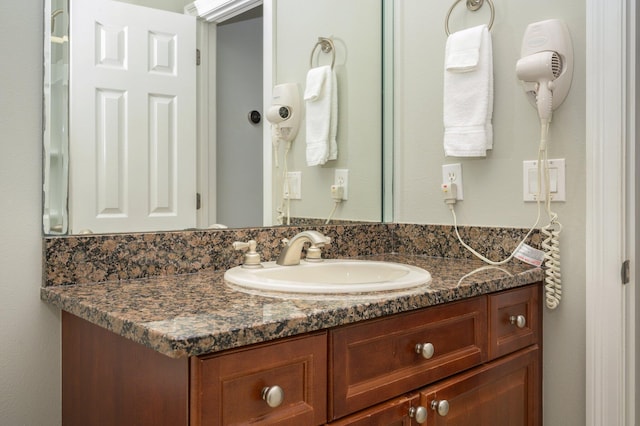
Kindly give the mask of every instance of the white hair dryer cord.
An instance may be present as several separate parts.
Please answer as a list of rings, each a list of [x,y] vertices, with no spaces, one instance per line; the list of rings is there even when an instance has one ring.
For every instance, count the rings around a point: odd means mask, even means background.
[[[542,153],[543,161],[538,161],[538,188],[541,188],[541,178],[544,177],[546,191],[545,204],[546,211],[549,217],[549,224],[541,228],[541,232],[545,237],[542,243],[542,248],[544,252],[545,280],[545,303],[548,309],[554,309],[558,307],[562,296],[561,283],[560,257],[559,236],[562,230],[562,226],[558,219],[558,215],[551,210],[551,195],[548,190],[550,187],[550,181],[547,152],[546,148],[549,125],[549,121],[545,120],[541,120],[541,133],[540,152]]]

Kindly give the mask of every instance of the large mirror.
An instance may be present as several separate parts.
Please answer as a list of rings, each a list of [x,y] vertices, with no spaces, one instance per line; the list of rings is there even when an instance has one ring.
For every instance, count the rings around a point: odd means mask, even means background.
[[[391,23],[391,0],[242,0],[227,2],[201,0],[191,3],[184,0],[45,0],[45,40],[44,229],[46,234],[105,233],[347,222],[377,222],[390,219],[390,192],[391,170],[390,145],[382,142],[391,139],[389,110],[391,85],[382,82],[391,79],[389,54],[390,36],[382,30]],[[335,125],[337,156],[321,164],[310,165],[308,136],[317,130],[306,124],[319,122],[308,89],[313,83],[311,69],[327,68],[335,96],[326,121]],[[297,87],[299,130],[290,143],[277,132],[287,122],[272,124],[267,119],[270,106],[277,104],[280,85]],[[331,185],[346,183],[345,200],[337,200]],[[319,41],[329,39],[329,48]]]

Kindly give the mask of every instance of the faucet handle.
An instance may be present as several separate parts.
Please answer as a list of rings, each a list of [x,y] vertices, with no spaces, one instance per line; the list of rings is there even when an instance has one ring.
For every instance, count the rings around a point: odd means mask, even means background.
[[[263,266],[261,263],[260,255],[256,252],[257,242],[254,240],[250,240],[247,242],[243,242],[237,241],[232,244],[234,250],[248,250],[248,252],[244,255],[242,268],[262,268]]]
[[[309,248],[306,249],[306,255],[305,260],[308,262],[322,262],[323,260],[321,256],[322,252],[321,251],[321,247],[324,247],[330,244],[331,240],[329,237],[326,237],[326,242],[322,243],[318,243],[316,244],[312,243]]]

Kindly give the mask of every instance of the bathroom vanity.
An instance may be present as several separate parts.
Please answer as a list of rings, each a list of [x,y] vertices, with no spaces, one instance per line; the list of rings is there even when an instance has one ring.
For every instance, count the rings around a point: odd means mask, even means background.
[[[516,262],[502,268],[483,268],[478,261],[417,256],[383,255],[374,258],[409,263],[429,270],[434,279],[428,286],[402,293],[354,295],[336,297],[248,294],[226,285],[220,272],[107,283],[43,288],[42,298],[63,309],[63,424],[125,424],[210,425],[254,423],[263,424],[317,425],[329,423],[340,425],[442,424],[541,425],[541,341],[542,271]]]

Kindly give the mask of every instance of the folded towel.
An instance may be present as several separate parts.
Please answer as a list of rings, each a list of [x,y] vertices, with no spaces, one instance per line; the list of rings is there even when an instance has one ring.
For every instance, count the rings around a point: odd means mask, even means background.
[[[480,57],[480,50],[482,38],[482,33],[485,26],[478,26],[462,31],[456,32],[450,36],[446,46],[445,55],[445,70],[453,72],[465,72],[474,70],[477,68]]]
[[[487,149],[492,149],[493,143],[492,115],[493,109],[493,67],[491,38],[486,24],[451,34],[448,38],[445,55],[444,98],[444,148],[446,156],[469,157],[477,156],[484,157]],[[476,59],[476,45],[478,46]]]
[[[338,150],[336,138],[337,132],[337,87],[336,76],[330,66],[321,66],[308,71],[304,98],[306,105],[306,158],[308,166],[323,165],[329,160],[337,159]]]

